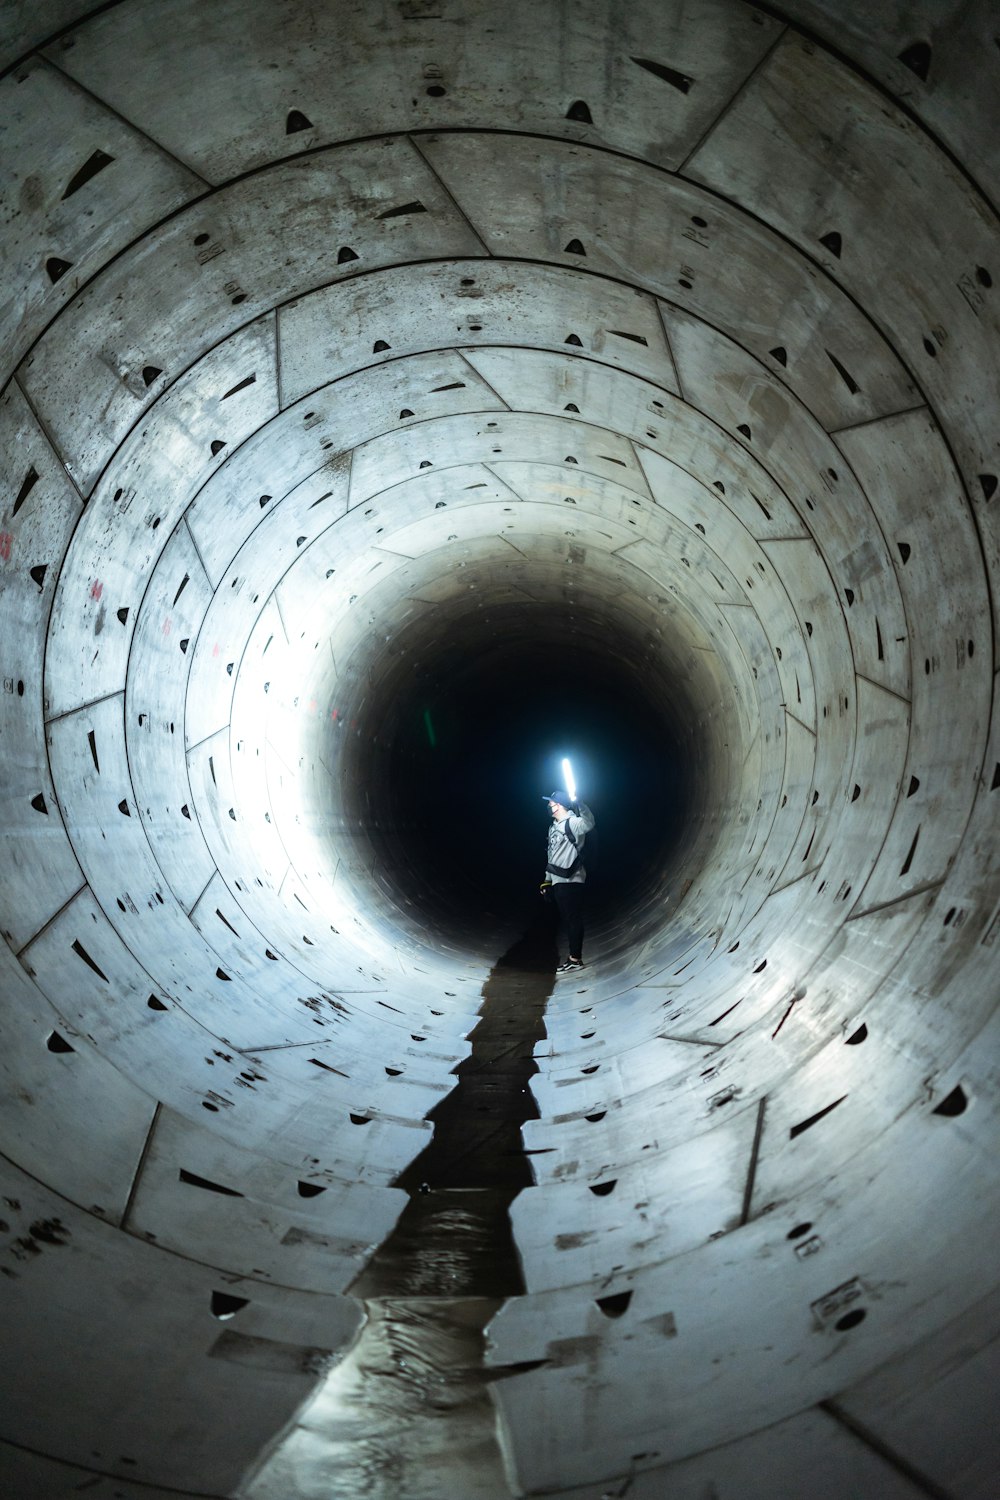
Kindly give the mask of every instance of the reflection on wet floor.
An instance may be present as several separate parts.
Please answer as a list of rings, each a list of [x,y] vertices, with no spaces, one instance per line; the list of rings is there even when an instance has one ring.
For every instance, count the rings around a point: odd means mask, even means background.
[[[326,1378],[249,1487],[240,1492],[248,1500],[505,1500],[512,1494],[505,1478],[483,1359],[483,1330],[504,1299],[525,1290],[507,1209],[517,1193],[534,1181],[519,1135],[522,1122],[538,1114],[530,1089],[535,1044],[545,1036],[543,1014],[552,988],[556,955],[550,928],[543,918],[497,962],[483,990],[483,1002],[469,1057],[456,1068],[457,1086],[429,1115],[435,1127],[431,1143],[397,1181],[411,1196],[396,1228],[349,1290],[364,1300],[369,1319],[351,1353]]]
[[[415,1193],[393,1232],[368,1267],[350,1288],[351,1294],[368,1299],[381,1296],[408,1297],[447,1297],[484,1296],[498,1298],[520,1294],[524,1289],[520,1266],[511,1235],[508,1205],[516,1193],[495,1188],[430,1189],[426,1194]]]
[[[328,1376],[251,1488],[243,1493],[254,1500],[464,1500],[510,1500],[494,1426],[494,1412],[482,1371],[482,1328],[500,1305],[498,1298],[371,1299],[367,1305],[369,1320],[351,1354]]]
[[[555,952],[548,926],[540,921],[498,961],[484,987],[479,1021],[470,1034],[471,1054],[456,1068],[457,1086],[428,1114],[435,1126],[431,1142],[396,1181],[412,1197],[395,1230],[350,1290],[358,1296],[508,1296],[523,1293],[524,1287],[507,1211],[512,1198],[534,1181],[519,1129],[525,1120],[538,1117],[529,1079],[538,1071],[532,1052],[545,1033],[543,1013],[553,983]]]

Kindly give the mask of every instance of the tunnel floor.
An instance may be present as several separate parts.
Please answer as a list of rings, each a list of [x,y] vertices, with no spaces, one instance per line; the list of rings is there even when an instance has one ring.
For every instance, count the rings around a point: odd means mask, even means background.
[[[317,1500],[442,1500],[460,1493],[464,1500],[507,1500],[511,1492],[505,1479],[488,1382],[503,1373],[483,1369],[484,1329],[504,1300],[526,1290],[507,1212],[511,1201],[535,1180],[520,1136],[521,1123],[538,1115],[528,1082],[537,1069],[533,1047],[545,1037],[544,1010],[553,987],[557,953],[551,914],[542,909],[524,934],[497,960],[484,987],[479,1021],[470,1034],[471,1054],[455,1069],[457,1085],[428,1116],[435,1124],[431,1142],[396,1181],[411,1197],[394,1231],[348,1290],[366,1303],[367,1322],[349,1356],[331,1372],[245,1494],[248,1500],[283,1500],[290,1493]]]

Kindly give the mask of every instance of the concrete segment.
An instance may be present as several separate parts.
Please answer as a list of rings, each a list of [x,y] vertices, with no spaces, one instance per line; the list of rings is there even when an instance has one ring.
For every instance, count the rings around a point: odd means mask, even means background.
[[[290,0],[125,0],[102,7],[6,4],[0,21],[5,179],[0,507],[2,1069],[0,1246],[5,1336],[0,1472],[12,1495],[264,1495],[267,1459],[283,1500],[314,1493],[378,1431],[379,1375],[357,1337],[365,1312],[347,1289],[407,1206],[397,1181],[430,1141],[429,1116],[469,1058],[483,984],[518,925],[513,897],[478,913],[474,870],[431,871],[419,819],[433,778],[407,738],[414,706],[475,675],[518,697],[504,671],[571,659],[647,701],[691,773],[680,839],[588,937],[588,970],[554,982],[521,1133],[534,1178],[509,1213],[525,1285],[473,1339],[457,1301],[436,1309],[453,1339],[461,1462],[450,1469],[439,1429],[410,1432],[411,1453],[434,1452],[429,1494],[523,1494],[988,1500],[996,1483],[995,1382],[1000,725],[995,702],[1000,316],[991,22],[981,8],[792,0],[764,12],[734,0],[351,4]]]

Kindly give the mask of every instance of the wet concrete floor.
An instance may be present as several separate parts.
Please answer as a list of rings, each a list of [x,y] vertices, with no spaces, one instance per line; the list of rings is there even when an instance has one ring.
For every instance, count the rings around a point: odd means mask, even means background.
[[[510,1500],[488,1386],[502,1372],[487,1372],[483,1367],[484,1329],[505,1298],[523,1293],[524,1283],[507,1212],[512,1199],[535,1180],[519,1136],[522,1122],[538,1115],[530,1089],[534,1046],[545,1036],[544,1009],[553,987],[556,952],[550,924],[544,914],[496,963],[484,987],[479,1021],[470,1036],[472,1052],[456,1069],[457,1085],[429,1115],[435,1126],[432,1141],[397,1181],[411,1196],[396,1228],[352,1286],[351,1294],[364,1300],[368,1320],[354,1348],[317,1390],[289,1433],[244,1495],[250,1500],[495,1500]]]

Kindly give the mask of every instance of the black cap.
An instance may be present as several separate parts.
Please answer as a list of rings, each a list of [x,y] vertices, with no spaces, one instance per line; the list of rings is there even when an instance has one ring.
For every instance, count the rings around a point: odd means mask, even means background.
[[[565,789],[557,788],[552,793],[543,795],[543,800],[552,803],[556,803],[567,808],[571,807],[574,799],[571,799],[568,793]]]

